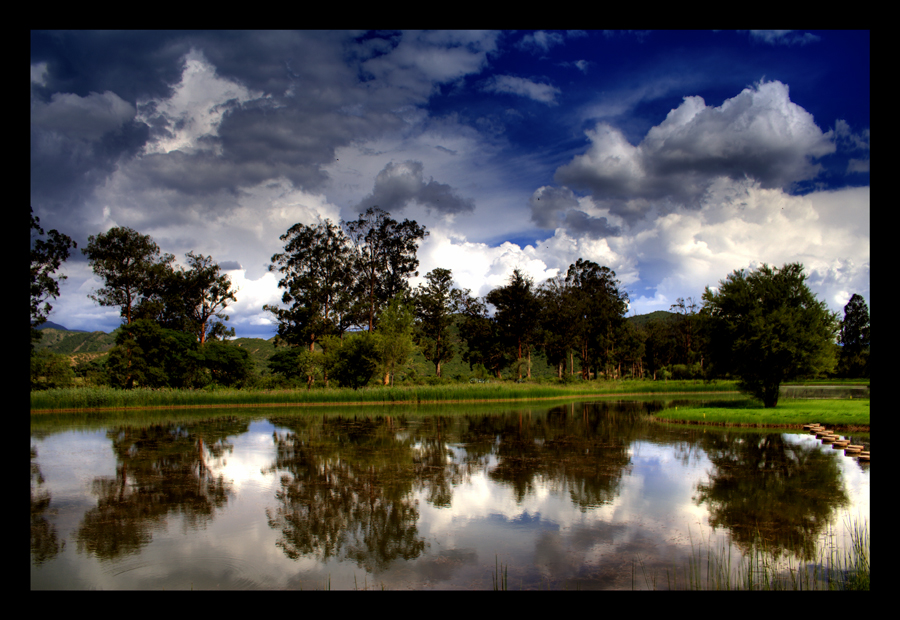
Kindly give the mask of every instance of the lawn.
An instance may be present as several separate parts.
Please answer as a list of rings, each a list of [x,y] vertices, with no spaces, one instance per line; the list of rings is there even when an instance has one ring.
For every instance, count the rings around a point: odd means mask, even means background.
[[[656,419],[697,423],[754,426],[767,426],[798,427],[804,424],[816,422],[831,427],[854,428],[868,428],[870,423],[870,401],[866,399],[831,399],[823,400],[781,399],[776,407],[768,409],[764,408],[761,401],[749,398],[728,401],[699,403],[697,405],[683,404],[661,411],[656,415]]]

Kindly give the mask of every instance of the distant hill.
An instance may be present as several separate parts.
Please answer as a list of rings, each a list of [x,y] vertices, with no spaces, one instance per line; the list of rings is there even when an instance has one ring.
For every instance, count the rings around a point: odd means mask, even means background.
[[[42,338],[40,342],[36,344],[36,349],[48,349],[53,352],[72,356],[79,353],[100,353],[109,351],[115,344],[115,331],[111,335],[101,331],[92,332],[63,330],[51,327],[41,329]]]
[[[84,333],[89,333],[84,330],[71,330],[61,325],[55,323],[51,321],[47,321],[37,328],[38,330],[49,329],[54,329],[64,331],[68,331]]]
[[[649,323],[659,321],[667,321],[676,319],[679,315],[673,312],[659,310],[646,314],[629,317],[626,320],[638,328],[646,325]]]

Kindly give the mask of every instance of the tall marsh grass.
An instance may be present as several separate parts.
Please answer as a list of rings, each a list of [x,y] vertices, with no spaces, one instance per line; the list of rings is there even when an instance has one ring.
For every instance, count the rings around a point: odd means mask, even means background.
[[[52,389],[32,392],[30,402],[32,411],[43,410],[194,407],[372,403],[392,404],[396,403],[472,402],[498,400],[533,400],[595,395],[630,394],[721,392],[735,390],[733,382],[670,381],[666,382],[638,381],[594,381],[572,386],[501,382],[491,383],[421,386],[369,387],[356,390],[345,388],[319,388],[311,390],[247,390],[223,388],[211,390],[157,389],[137,388],[130,390],[94,387]]]
[[[648,572],[641,558],[636,558],[632,568],[632,588],[642,578],[647,589],[732,590],[869,590],[870,567],[869,558],[869,528],[867,520],[844,524],[851,544],[848,548],[840,548],[832,543],[819,544],[815,558],[806,561],[798,560],[793,557],[781,558],[769,552],[764,543],[754,546],[742,557],[734,558],[730,545],[717,549],[702,541],[696,548],[692,543],[692,554],[687,566],[680,569],[666,570],[664,577],[655,571]]]

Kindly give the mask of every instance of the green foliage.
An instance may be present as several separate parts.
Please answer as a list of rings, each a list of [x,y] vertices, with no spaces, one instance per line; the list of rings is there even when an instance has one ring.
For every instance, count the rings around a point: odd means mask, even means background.
[[[869,377],[870,321],[868,308],[863,298],[855,293],[844,308],[844,318],[841,324],[840,337],[840,349],[838,367],[837,371],[839,376],[848,378]]]
[[[180,267],[175,268],[164,262],[151,265],[146,287],[142,292],[143,297],[134,311],[133,318],[153,319],[163,327],[193,334],[201,344],[210,339],[223,339],[234,335],[234,330],[226,328],[223,322],[229,318],[223,311],[230,303],[236,301],[236,294],[231,288],[230,277],[220,272],[220,268],[210,256],[197,255],[189,251],[186,256],[190,268],[186,270]]]
[[[121,306],[121,315],[129,325],[133,319],[132,310],[146,294],[157,286],[157,280],[166,272],[168,267],[175,259],[171,254],[160,254],[160,249],[149,235],[142,235],[133,229],[125,227],[115,227],[104,233],[89,237],[88,247],[82,249],[96,275],[104,281],[104,286],[88,296],[102,306]]]
[[[104,385],[108,385],[108,378],[106,370],[106,366],[107,356],[85,358],[75,365],[74,370],[76,377],[82,378],[84,383],[97,386]]]
[[[419,262],[417,256],[418,242],[429,234],[424,227],[407,219],[400,223],[390,217],[388,213],[376,206],[366,210],[357,220],[343,223],[352,253],[355,278],[354,295],[360,325],[367,325],[370,332],[374,329],[376,318],[381,309],[400,292],[408,291],[408,277],[418,275],[417,269]]]
[[[780,383],[793,378],[830,371],[834,364],[832,343],[837,329],[836,319],[823,302],[818,301],[806,285],[802,265],[793,262],[778,269],[764,265],[749,273],[738,269],[721,282],[716,292],[707,287],[703,295],[704,305],[701,313],[709,343],[713,371],[719,374],[730,374],[740,378],[741,389],[760,399],[767,408],[777,405]]]
[[[75,375],[68,357],[45,350],[32,351],[30,362],[31,390],[69,387],[73,382]]]
[[[31,233],[31,281],[30,285],[31,299],[31,349],[42,338],[37,328],[46,321],[52,307],[47,299],[59,297],[59,281],[67,278],[64,274],[54,278],[54,274],[69,256],[69,250],[78,246],[71,238],[54,230],[49,231],[46,239],[34,238],[45,234],[31,207]]]
[[[354,321],[351,315],[353,300],[351,293],[354,282],[354,265],[347,238],[341,229],[327,219],[314,227],[297,223],[279,238],[285,243],[284,252],[273,255],[269,271],[278,271],[283,275],[278,286],[283,289],[282,302],[286,307],[264,305],[264,310],[271,312],[278,321],[278,337],[290,345],[310,347],[326,336],[343,334]]]
[[[513,361],[512,352],[506,345],[505,339],[498,323],[489,316],[485,302],[467,295],[463,300],[463,312],[464,318],[461,328],[461,332],[466,341],[467,348],[462,357],[473,369],[480,365],[499,379],[502,371]]]
[[[415,293],[416,316],[417,320],[415,338],[422,351],[425,358],[434,364],[436,377],[441,377],[441,365],[453,359],[457,351],[456,342],[452,328],[456,314],[460,311],[463,292],[452,287],[452,270],[439,268],[428,273],[425,277],[426,283],[418,288]]]
[[[279,348],[269,359],[268,366],[275,373],[283,377],[295,379],[304,378],[308,389],[310,389],[316,377],[323,374],[325,363],[325,355],[321,349],[312,351],[304,347]]]
[[[533,281],[517,267],[511,275],[507,285],[494,289],[485,297],[485,301],[495,307],[496,311],[492,320],[495,324],[496,340],[495,346],[500,346],[506,349],[508,358],[516,361],[515,367],[518,378],[522,377],[523,360],[536,340],[538,323],[540,314],[540,304],[533,285]]]
[[[381,314],[378,323],[378,327],[374,333],[374,343],[378,368],[384,379],[384,384],[388,384],[390,378],[399,370],[406,367],[413,352],[416,348],[413,338],[415,315],[414,304],[404,292],[400,292],[390,302]]]
[[[346,336],[338,347],[330,343],[326,343],[326,362],[329,376],[337,381],[340,386],[356,389],[366,386],[378,370],[379,358],[378,340],[373,332],[357,332]]]
[[[574,309],[574,329],[575,349],[581,360],[583,379],[590,377],[590,368],[606,369],[613,361],[620,326],[623,322],[628,300],[627,292],[621,291],[614,271],[590,261],[578,259],[575,264],[570,265],[566,275],[566,284],[570,291],[568,298]]]
[[[254,372],[254,364],[249,353],[245,350],[229,342],[211,340],[202,345],[200,353],[202,358],[202,365],[210,374],[211,379],[215,384],[230,387],[240,387],[249,382]]]
[[[205,383],[202,367],[202,356],[198,351],[198,343],[191,335],[161,327],[155,322],[145,319],[137,319],[119,332],[114,349],[110,353],[106,366],[111,386],[129,389],[135,385],[154,388],[163,387],[179,388],[200,386]]]

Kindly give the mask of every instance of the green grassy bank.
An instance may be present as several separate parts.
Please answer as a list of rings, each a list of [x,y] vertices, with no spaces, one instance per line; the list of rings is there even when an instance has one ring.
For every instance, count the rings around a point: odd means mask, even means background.
[[[771,427],[799,427],[804,424],[816,422],[829,427],[864,430],[868,430],[870,425],[870,403],[869,399],[838,400],[832,399],[820,400],[780,399],[776,408],[765,409],[760,401],[749,398],[711,403],[683,404],[662,411],[655,416],[657,420],[661,420],[703,424]]]
[[[311,390],[250,390],[228,389],[202,390],[146,389],[121,390],[110,388],[62,388],[31,392],[31,412],[94,409],[167,408],[290,405],[328,405],[374,403],[380,404],[536,400],[577,397],[624,395],[681,394],[732,392],[738,389],[733,381],[624,381],[593,381],[567,385],[539,383],[496,382],[490,383],[384,387],[370,387],[357,390],[346,388],[319,388]]]

